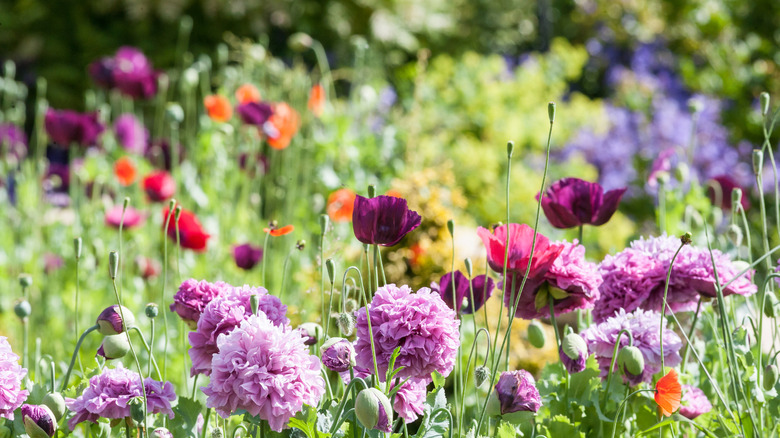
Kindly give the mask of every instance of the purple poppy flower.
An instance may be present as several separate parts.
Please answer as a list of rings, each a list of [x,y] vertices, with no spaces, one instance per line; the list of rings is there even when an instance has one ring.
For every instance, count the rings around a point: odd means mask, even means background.
[[[246,102],[248,103],[241,104],[236,107],[236,111],[241,119],[246,124],[252,125],[263,128],[263,126],[273,114],[273,109],[269,104],[261,102]]]
[[[612,190],[605,193],[601,185],[574,178],[565,178],[556,182],[546,191],[542,201],[542,207],[547,218],[554,227],[563,229],[576,227],[586,224],[599,226],[605,224],[614,214],[626,188]],[[536,199],[540,199],[538,194]]]
[[[0,123],[0,157],[6,157],[10,156],[14,157],[17,162],[25,158],[27,154],[28,144],[28,140],[26,134],[21,129],[14,125],[9,123]]]
[[[83,146],[89,146],[94,145],[99,135],[104,129],[103,125],[99,122],[97,113],[80,113],[69,110],[59,110],[49,109],[46,114],[44,124],[47,132],[53,142],[62,147],[68,147],[72,144],[77,144]]]
[[[133,114],[123,114],[116,119],[114,126],[114,131],[118,142],[123,148],[129,152],[141,155],[144,153],[149,137],[149,132],[141,122]]]
[[[339,373],[347,372],[350,368],[355,366],[355,359],[356,353],[353,344],[349,341],[343,338],[334,337],[327,340],[322,346],[320,350],[323,364],[330,370]]]
[[[672,171],[672,158],[675,154],[675,148],[671,147],[661,151],[657,158],[652,163],[650,172],[648,176],[648,185],[653,188],[657,187],[659,175],[668,174]]]
[[[690,420],[692,420],[701,415],[710,412],[712,408],[712,404],[702,390],[696,387],[689,385],[682,385],[683,395],[679,413]]]
[[[5,336],[0,336],[0,382],[2,382],[2,391],[0,391],[0,418],[4,418],[13,420],[15,410],[22,405],[29,395],[29,391],[23,390],[21,386],[27,372],[28,371],[19,364],[19,356],[12,351],[11,346]]]
[[[135,319],[133,313],[123,305],[121,311],[118,305],[112,305],[103,310],[98,317],[96,323],[99,327],[98,331],[105,336],[108,336],[123,333],[125,325],[129,329],[133,327],[135,323]],[[123,314],[125,319],[124,324],[122,318]]]
[[[741,198],[741,205],[744,210],[748,210],[750,207],[750,202],[746,195],[746,190],[739,185],[734,179],[727,175],[720,175],[710,179],[707,189],[707,194],[712,203],[724,210],[730,211],[732,207],[732,191],[738,188],[742,190],[743,194]]]
[[[263,252],[262,248],[254,246],[249,243],[244,243],[246,244],[238,245],[233,247],[233,257],[237,266],[244,270],[250,270],[256,266],[263,256]]]
[[[178,290],[174,296],[174,301],[170,306],[170,310],[177,313],[181,319],[185,321],[192,330],[196,329],[199,318],[206,306],[214,299],[226,293],[228,289],[233,287],[226,283],[218,281],[213,283],[203,280],[199,281],[191,278],[182,282]]]
[[[451,272],[443,275],[438,284],[434,283],[431,285],[431,289],[439,293],[446,304],[451,308],[463,314],[471,314],[480,309],[491,295],[495,288],[495,284],[493,280],[485,275],[481,275],[474,278],[470,282],[464,274],[459,271],[454,271],[455,289],[455,298],[459,304],[456,309],[452,304],[453,294],[452,285],[453,273]],[[473,289],[474,303],[471,302],[471,293]]]
[[[419,226],[421,222],[421,216],[416,212],[409,209],[406,199],[389,196],[379,196],[370,199],[357,195],[355,201],[353,211],[353,228],[356,238],[364,244],[376,244],[384,246],[395,246],[407,234]]]
[[[124,46],[119,49],[114,58],[112,73],[113,86],[117,88],[121,93],[134,98],[142,98],[147,99],[155,95],[157,91],[157,81],[158,73],[155,72],[151,64],[144,54],[139,50],[132,47]]]
[[[45,405],[35,405],[23,404],[21,410],[25,430],[30,437],[43,437],[41,436],[53,437],[57,431],[57,421],[51,409]]]
[[[503,372],[495,387],[497,397],[500,403],[500,411],[501,415],[522,411],[537,412],[541,406],[541,397],[539,392],[535,385],[535,381],[532,375],[527,371],[521,370]]]

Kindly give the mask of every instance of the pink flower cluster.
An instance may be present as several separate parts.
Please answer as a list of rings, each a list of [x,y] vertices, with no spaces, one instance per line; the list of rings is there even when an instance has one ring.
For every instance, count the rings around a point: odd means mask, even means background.
[[[29,391],[21,389],[21,383],[28,371],[19,365],[19,356],[13,352],[9,343],[6,337],[0,335],[0,417],[10,419],[14,419],[13,412],[22,405],[27,398]]]
[[[198,281],[194,279],[188,279],[181,284],[177,292],[174,296],[174,301],[170,306],[170,310],[177,313],[194,330],[196,326],[201,314],[208,303],[225,292],[231,286],[223,282],[219,282],[211,283],[205,280]]]

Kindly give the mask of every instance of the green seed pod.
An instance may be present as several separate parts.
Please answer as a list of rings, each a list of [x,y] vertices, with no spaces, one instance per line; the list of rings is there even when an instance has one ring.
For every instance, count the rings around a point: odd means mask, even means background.
[[[25,299],[21,299],[15,304],[14,308],[14,312],[19,319],[25,320],[31,313],[31,306],[29,302]]]
[[[759,149],[754,149],[752,155],[753,170],[756,175],[761,175],[763,168],[763,151]]]
[[[104,337],[104,339],[96,354],[108,360],[118,359],[124,357],[130,350],[130,346],[128,342],[126,334],[122,333],[123,334],[112,335]]]
[[[374,387],[362,390],[358,395],[355,402],[355,414],[362,425],[367,429],[375,429],[380,431],[389,432],[391,429],[393,412],[391,408],[390,401],[385,394]]]
[[[148,318],[153,319],[157,317],[159,313],[159,309],[157,304],[155,303],[148,303],[145,308],[145,313]]]
[[[767,365],[764,370],[763,381],[763,386],[766,391],[770,391],[777,383],[779,374],[777,365],[773,364]]]
[[[454,222],[451,218],[447,223],[447,228],[451,236],[454,237]]]
[[[20,284],[22,288],[26,288],[30,287],[33,283],[32,277],[28,274],[21,274],[18,279],[19,279],[19,284]]]
[[[737,188],[732,189],[731,196],[732,202],[732,206],[736,206],[741,205],[743,193],[741,189],[742,188],[735,187]]]
[[[536,348],[543,348],[545,344],[546,340],[546,336],[541,324],[534,320],[529,323],[527,330],[527,337],[532,346]]]
[[[473,266],[472,262],[470,258],[466,258],[464,261],[466,271],[469,278],[471,279],[473,275]]]
[[[634,376],[638,376],[643,372],[645,364],[644,358],[640,350],[636,347],[632,346],[628,346],[621,349],[618,355],[618,366],[624,373],[628,373]]]
[[[82,239],[81,237],[78,237],[74,239],[74,251],[76,259],[80,259],[82,252],[82,248],[83,244]]]
[[[319,223],[321,231],[321,233],[323,236],[326,232],[328,228],[329,224],[329,216],[326,214],[321,214],[319,218]]]
[[[777,310],[778,300],[775,294],[771,291],[767,291],[764,301],[764,306],[763,311],[765,316],[772,318],[777,317]]]
[[[67,411],[67,410],[64,398],[61,393],[55,392],[46,395],[42,400],[42,404],[46,405],[52,412],[57,421],[61,419]]]
[[[507,144],[507,157],[510,158],[512,157],[514,149],[514,142],[512,141],[508,141]]]

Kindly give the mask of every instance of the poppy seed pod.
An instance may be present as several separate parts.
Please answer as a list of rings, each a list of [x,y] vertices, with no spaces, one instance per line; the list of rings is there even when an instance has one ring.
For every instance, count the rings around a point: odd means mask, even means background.
[[[643,373],[645,364],[644,357],[638,347],[629,346],[621,349],[618,355],[618,366],[628,378],[629,382],[635,382]]]
[[[779,374],[777,365],[771,364],[766,366],[764,370],[763,382],[763,386],[766,391],[770,391],[776,384],[778,380]]]
[[[157,317],[159,313],[159,309],[157,304],[155,303],[148,303],[145,308],[145,314],[148,318],[153,319]]]
[[[754,149],[752,153],[753,172],[757,175],[761,175],[763,168],[763,151],[759,149]]]
[[[527,330],[527,336],[529,343],[536,348],[543,348],[545,344],[546,338],[544,331],[540,323],[534,320],[529,323]]]
[[[325,263],[327,272],[328,278],[331,284],[335,284],[335,264],[333,260],[331,259],[327,259]]]
[[[21,320],[25,321],[31,313],[31,306],[29,302],[25,299],[21,299],[15,304],[14,308],[14,312]]]
[[[511,158],[513,154],[514,146],[514,142],[512,141],[508,141],[507,144],[507,157],[511,159]]]
[[[74,239],[74,251],[76,259],[80,259],[82,252],[82,237],[78,237]]]
[[[130,348],[126,334],[118,334],[116,335],[112,335],[106,336],[97,351],[95,355],[103,357],[107,360],[112,360],[122,358],[129,352]]]
[[[23,289],[31,286],[33,281],[32,282],[32,277],[28,274],[21,274],[18,279],[19,279],[19,283]]]
[[[586,366],[586,362],[588,355],[588,350],[587,345],[583,338],[578,334],[574,333],[570,333],[563,338],[561,342],[561,350],[559,355],[561,360],[568,372],[573,374],[583,371]]]
[[[319,219],[319,223],[321,231],[322,236],[326,233],[329,223],[329,216],[326,214],[321,214]]]
[[[46,395],[42,400],[42,404],[50,408],[55,418],[58,422],[64,415],[67,411],[66,404],[64,398],[61,393],[55,392]]]
[[[556,113],[556,104],[553,102],[549,102],[548,105],[548,114],[549,120],[551,124],[554,122]]]
[[[115,279],[117,275],[119,263],[119,254],[115,251],[111,251],[109,254],[109,273],[111,280]]]
[[[355,402],[355,414],[362,425],[367,429],[375,429],[384,432],[391,432],[392,428],[392,411],[390,402],[386,395],[374,387],[362,390],[358,395]]]
[[[740,205],[742,204],[742,200],[743,194],[742,189],[738,187],[736,187],[732,189],[731,193],[732,205],[737,206],[735,205]]]
[[[50,408],[44,405],[34,405],[24,404],[21,408],[25,431],[30,438],[50,438],[56,435],[57,429],[57,422],[53,413]]]
[[[323,364],[332,371],[339,373],[349,371],[350,368],[355,366],[355,349],[351,342],[343,338],[335,337],[327,340],[320,349]]]
[[[97,319],[98,331],[105,336],[118,334],[124,332],[124,325],[128,328],[134,327],[135,323],[135,319],[133,313],[123,305],[120,313],[119,305],[112,305],[103,310]],[[123,327],[122,315],[124,315],[125,320]]]

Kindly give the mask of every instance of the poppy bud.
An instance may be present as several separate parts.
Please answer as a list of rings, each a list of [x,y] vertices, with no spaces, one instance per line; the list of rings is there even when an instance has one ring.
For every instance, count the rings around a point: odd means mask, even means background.
[[[23,289],[31,286],[32,284],[32,277],[28,274],[21,274],[19,277],[19,283]]]
[[[313,39],[307,34],[300,32],[291,35],[288,39],[288,47],[292,50],[298,52],[303,52],[310,48],[313,44]]]
[[[469,278],[471,278],[473,274],[473,267],[472,262],[470,258],[467,258],[464,260],[465,268]]]
[[[157,304],[155,303],[148,303],[145,308],[145,313],[147,317],[153,319],[157,317],[159,313],[159,309]]]
[[[689,232],[687,232],[682,235],[681,234],[680,240],[683,245],[687,245],[691,244],[692,240],[692,234]]]
[[[485,365],[480,365],[475,368],[474,372],[475,386],[480,387],[484,382],[490,378],[490,371]]]
[[[762,92],[760,95],[760,100],[761,112],[762,116],[766,116],[767,115],[769,111],[770,101],[770,95],[766,92]]]
[[[57,431],[57,422],[53,413],[50,408],[44,405],[34,405],[24,404],[21,408],[25,431],[30,438],[49,438],[54,436]]]
[[[516,370],[502,373],[495,387],[494,393],[498,401],[499,415],[504,416],[518,412],[524,412],[537,413],[541,405],[541,395],[536,387],[534,378],[530,373],[524,370]],[[519,416],[512,416],[515,418],[504,418],[511,421]],[[518,415],[522,417],[523,413]]]
[[[167,429],[163,427],[155,428],[151,435],[151,438],[173,438],[173,434]],[[221,431],[220,429],[215,429],[214,430],[222,432]]]
[[[350,368],[355,366],[355,352],[354,347],[351,342],[343,338],[335,337],[327,340],[320,349],[323,364],[330,370],[339,373],[349,371]]]
[[[514,142],[512,141],[508,141],[507,144],[507,157],[510,158],[512,157],[514,148]]]
[[[367,429],[375,429],[384,432],[391,432],[392,428],[392,411],[390,402],[386,395],[374,387],[362,390],[358,395],[355,404],[355,414],[362,425]]]
[[[763,168],[763,151],[759,149],[754,149],[752,155],[753,170],[756,175],[761,175]]]
[[[321,214],[319,220],[319,224],[321,229],[321,233],[323,236],[326,232],[329,224],[329,216],[326,214]]]
[[[568,372],[573,374],[583,371],[586,366],[586,362],[588,355],[588,351],[587,344],[581,336],[575,333],[570,333],[565,336],[561,342],[561,350],[559,354],[561,360]]]
[[[345,308],[346,312],[351,314],[353,312],[358,308],[357,301],[353,299],[348,299],[345,304]]]
[[[731,242],[735,247],[739,247],[741,245],[743,238],[743,234],[741,229],[738,225],[734,224],[730,224],[726,231],[727,236]]]
[[[57,422],[63,417],[67,410],[64,398],[61,393],[55,392],[46,395],[42,400],[42,404],[47,406],[51,410]]]
[[[354,318],[351,313],[339,313],[337,320],[337,324],[339,328],[340,332],[346,336],[350,336],[353,332],[355,326],[355,322]]]
[[[82,237],[78,237],[74,239],[74,251],[76,259],[80,259],[82,252]]]
[[[628,346],[621,349],[618,355],[618,366],[628,378],[629,382],[636,382],[641,376],[644,370],[645,363],[644,358],[641,352],[637,347],[632,346]]]
[[[703,107],[702,102],[700,99],[695,98],[691,98],[688,102],[688,109],[691,114],[695,114],[701,111],[702,107]]]
[[[527,331],[527,337],[529,342],[536,348],[543,348],[545,344],[546,337],[543,329],[541,325],[536,321],[531,321],[528,326]]]
[[[165,113],[169,121],[177,123],[181,123],[184,118],[184,112],[181,106],[175,103],[169,103],[166,108]]]
[[[688,181],[690,174],[690,170],[688,165],[684,163],[678,163],[674,170],[674,175],[676,180],[682,182]]]
[[[133,314],[130,310],[123,306],[121,312],[118,305],[112,305],[103,310],[97,319],[96,324],[99,326],[98,331],[105,336],[118,334],[123,332],[122,315],[125,317],[124,325],[128,328],[134,327],[135,319]]]
[[[335,264],[332,259],[327,259],[325,264],[326,266],[328,277],[331,284],[335,284]]]
[[[451,218],[447,223],[447,228],[451,236],[454,237],[454,222]]]
[[[140,423],[144,421],[144,414],[143,397],[133,397],[128,403],[130,410],[131,416],[136,422]]]
[[[119,261],[119,254],[115,251],[111,251],[109,254],[109,274],[111,279],[113,280],[116,278],[118,269]]]
[[[104,337],[102,344],[98,349],[96,355],[103,357],[107,360],[112,360],[124,357],[130,351],[130,346],[127,340],[127,336],[124,334],[119,334],[117,335],[111,335]]]
[[[770,391],[777,383],[779,374],[777,365],[772,364],[765,367],[764,371],[763,380],[763,386],[766,391]]]
[[[771,291],[767,291],[764,301],[764,306],[763,311],[765,316],[772,318],[777,317],[777,310],[778,300],[775,294]]]
[[[199,77],[198,72],[194,69],[190,67],[190,68],[185,69],[183,73],[182,78],[183,79],[182,84],[190,88],[194,87],[198,82]]]
[[[218,428],[216,428],[211,431],[211,438],[223,438],[222,430]],[[172,438],[172,434],[171,437]]]
[[[556,104],[553,102],[549,102],[548,105],[548,114],[549,120],[551,124],[554,122],[556,111]]]
[[[310,346],[316,344],[321,336],[323,331],[322,327],[318,324],[310,322],[308,322],[300,325],[298,328],[304,338],[304,345]]]
[[[374,198],[376,195],[376,186],[372,184],[373,185],[368,185],[367,192],[369,198]]]
[[[31,313],[31,305],[26,299],[22,299],[16,303],[14,307],[14,312],[20,319],[24,321]]]

